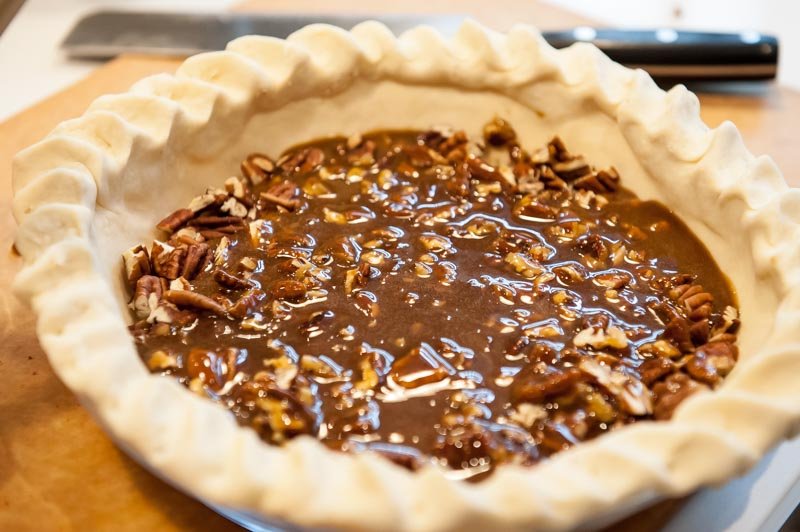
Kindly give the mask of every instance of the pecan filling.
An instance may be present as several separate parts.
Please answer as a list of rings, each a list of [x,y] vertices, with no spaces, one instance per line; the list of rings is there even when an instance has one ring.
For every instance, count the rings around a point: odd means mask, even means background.
[[[221,189],[210,189],[156,225],[165,235],[149,247],[137,246],[123,254],[135,323],[131,327],[143,360],[152,371],[173,376],[196,393],[218,402],[268,442],[279,444],[299,435],[312,435],[333,448],[349,451],[373,450],[411,469],[429,462],[450,468],[460,477],[481,476],[500,463],[531,464],[578,443],[640,419],[668,419],[682,399],[720,383],[737,361],[736,333],[739,323],[733,291],[703,245],[666,207],[621,189],[615,168],[596,169],[556,138],[541,149],[527,152],[508,123],[495,118],[477,144],[460,131],[390,131],[322,140],[290,149],[277,161],[256,153],[241,163],[241,177],[230,177]]]

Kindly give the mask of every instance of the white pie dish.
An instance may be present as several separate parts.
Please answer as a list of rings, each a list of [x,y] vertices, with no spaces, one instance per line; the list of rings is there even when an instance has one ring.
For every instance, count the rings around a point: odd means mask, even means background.
[[[45,140],[18,154],[14,163],[15,215],[20,225],[16,243],[27,264],[15,283],[18,294],[30,301],[38,315],[38,334],[56,372],[129,453],[170,481],[205,501],[267,519],[276,518],[307,526],[407,530],[511,528],[559,529],[606,523],[660,497],[678,496],[743,472],[776,443],[797,432],[800,415],[800,330],[799,270],[800,194],[788,188],[770,159],[750,156],[731,123],[710,131],[700,120],[697,98],[680,86],[665,94],[644,73],[617,66],[589,44],[555,52],[528,26],[500,35],[468,22],[450,43],[428,28],[416,29],[396,39],[378,23],[364,23],[349,33],[326,26],[310,26],[286,40],[252,37],[235,40],[226,52],[199,55],[186,61],[175,76],[160,75],[140,81],[128,93],[99,98],[83,117],[61,124]],[[135,243],[151,239],[155,222],[209,184],[222,182],[248,152],[264,151],[273,156],[294,143],[318,137],[390,127],[422,128],[446,122],[474,133],[496,113],[514,123],[524,145],[540,145],[556,133],[599,166],[616,165],[625,184],[641,197],[659,199],[674,209],[705,243],[738,290],[743,325],[740,334],[741,359],[735,371],[717,391],[688,398],[670,422],[642,422],[581,445],[533,468],[503,467],[487,480],[474,485],[448,480],[434,468],[412,474],[374,455],[337,455],[310,438],[300,438],[281,448],[267,446],[219,407],[192,394],[170,379],[148,374],[126,330],[127,300],[119,271],[121,252]]]

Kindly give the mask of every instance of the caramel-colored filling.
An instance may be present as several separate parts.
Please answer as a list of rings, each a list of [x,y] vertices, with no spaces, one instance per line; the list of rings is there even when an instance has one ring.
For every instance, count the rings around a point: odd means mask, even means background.
[[[669,418],[677,405],[694,391],[717,385],[735,364],[738,319],[733,291],[701,242],[663,204],[641,200],[620,185],[615,169],[593,169],[583,158],[569,153],[558,138],[534,153],[520,147],[509,124],[497,119],[486,127],[483,144],[472,144],[461,131],[384,131],[355,137],[325,139],[290,149],[276,162],[256,153],[242,164],[242,177],[227,180],[224,189],[212,189],[159,223],[165,240],[130,250],[124,257],[136,322],[132,327],[142,359],[152,371],[173,376],[193,391],[219,403],[268,442],[279,444],[299,435],[312,435],[333,448],[351,451],[372,449],[412,469],[430,461],[454,469],[463,477],[479,475],[504,462],[532,464],[549,455],[637,420]]]

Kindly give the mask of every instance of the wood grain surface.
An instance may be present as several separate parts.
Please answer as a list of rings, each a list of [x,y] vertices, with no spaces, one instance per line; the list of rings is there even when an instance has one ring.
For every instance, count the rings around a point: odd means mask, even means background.
[[[100,66],[89,77],[0,124],[0,293],[0,530],[18,531],[37,530],[238,530],[236,526],[156,478],[121,453],[54,375],[36,339],[34,321],[29,311],[17,302],[10,293],[10,284],[22,261],[11,251],[15,225],[11,217],[10,161],[14,153],[40,139],[60,121],[79,115],[96,96],[126,90],[134,81],[150,74],[173,71],[180,60],[127,55]],[[735,121],[753,152],[771,154],[783,169],[789,181],[796,184],[800,162],[793,152],[794,117],[800,116],[800,93],[773,86],[768,86],[748,93],[701,93],[704,118],[712,127],[727,119]],[[268,8],[277,11],[351,11],[370,13],[393,11],[464,13],[502,30],[517,22],[532,22],[546,29],[591,22],[537,2],[452,0],[436,3],[414,0],[401,3],[375,2],[368,5],[352,0],[334,2],[275,0],[268,2],[247,2],[239,7],[244,10]],[[656,529],[681,503],[672,501],[657,506],[618,525],[615,530]]]

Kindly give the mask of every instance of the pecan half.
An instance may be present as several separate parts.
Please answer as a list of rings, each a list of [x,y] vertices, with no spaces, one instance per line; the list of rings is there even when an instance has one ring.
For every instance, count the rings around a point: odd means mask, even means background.
[[[182,306],[195,308],[201,310],[206,310],[218,315],[226,315],[227,313],[225,308],[212,298],[196,292],[181,290],[167,290],[163,295],[163,299],[180,307]]]
[[[299,192],[298,187],[293,183],[289,181],[284,181],[271,187],[266,191],[261,193],[260,197],[266,201],[282,207],[288,210],[294,210],[299,206],[300,202],[295,198]]]
[[[160,276],[170,280],[180,277],[183,271],[184,260],[187,252],[187,248],[184,244],[174,247],[162,242],[154,241],[151,252],[151,260],[154,271]]]
[[[303,173],[307,173],[312,171],[319,167],[324,161],[324,153],[321,149],[313,147],[300,149],[286,154],[279,160],[278,164],[284,172],[291,173],[296,172]]]
[[[160,278],[150,275],[144,275],[137,280],[132,303],[133,309],[137,318],[142,319],[146,319],[157,306],[161,299],[165,290],[164,284]]]
[[[194,227],[208,227],[217,230],[221,227],[232,226],[236,226],[237,229],[243,226],[243,221],[241,217],[235,216],[201,215],[193,219],[189,224]]]
[[[182,208],[175,211],[160,221],[156,226],[160,230],[170,233],[174,232],[183,226],[196,215],[192,210],[186,208]]]
[[[139,279],[144,275],[149,275],[151,271],[150,259],[145,247],[141,245],[129,249],[123,253],[123,260],[126,279],[130,287],[135,287]]]

